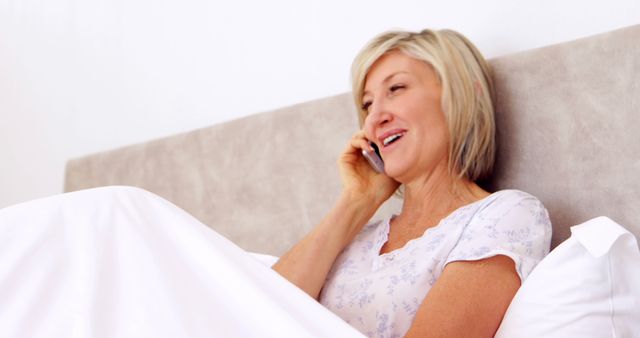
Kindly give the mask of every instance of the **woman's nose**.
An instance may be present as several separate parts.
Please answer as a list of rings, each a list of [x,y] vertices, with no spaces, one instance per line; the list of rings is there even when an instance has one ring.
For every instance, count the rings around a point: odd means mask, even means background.
[[[366,136],[371,140],[374,138],[376,129],[385,125],[393,120],[393,115],[381,104],[372,104],[369,108],[369,113],[365,119],[364,128]]]

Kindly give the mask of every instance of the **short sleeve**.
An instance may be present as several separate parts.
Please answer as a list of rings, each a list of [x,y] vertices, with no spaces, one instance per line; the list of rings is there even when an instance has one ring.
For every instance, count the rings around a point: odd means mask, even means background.
[[[542,258],[549,252],[551,237],[551,225],[547,211],[541,202],[533,196],[524,192],[516,190],[505,190],[497,193],[495,197],[480,209],[476,213],[463,229],[458,241],[451,250],[444,264],[456,261],[474,261],[500,255],[508,256],[515,262],[516,270],[522,282],[529,274]]]

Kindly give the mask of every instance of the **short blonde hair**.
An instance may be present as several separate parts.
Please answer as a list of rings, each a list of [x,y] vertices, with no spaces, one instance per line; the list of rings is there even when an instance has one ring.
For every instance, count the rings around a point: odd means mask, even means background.
[[[352,66],[352,80],[353,92],[361,127],[367,114],[363,108],[362,98],[367,75],[373,64],[382,56],[392,51],[400,51],[431,66],[438,78],[442,87],[442,106],[449,130],[450,139],[448,152],[449,156],[449,169],[451,173],[476,181],[484,178],[492,173],[495,155],[495,146],[494,96],[489,67],[485,59],[473,44],[461,34],[451,30],[430,30],[426,29],[420,32],[392,31],[381,34],[369,42],[357,55]]]

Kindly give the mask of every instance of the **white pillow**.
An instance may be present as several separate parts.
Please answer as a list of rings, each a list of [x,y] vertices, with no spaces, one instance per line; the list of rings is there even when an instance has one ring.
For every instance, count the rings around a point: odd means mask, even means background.
[[[572,236],[557,247],[536,266],[515,296],[495,337],[499,338],[538,337],[556,337],[560,338],[583,337],[640,337],[640,253],[635,237],[625,229],[606,217],[599,217],[571,228]]]

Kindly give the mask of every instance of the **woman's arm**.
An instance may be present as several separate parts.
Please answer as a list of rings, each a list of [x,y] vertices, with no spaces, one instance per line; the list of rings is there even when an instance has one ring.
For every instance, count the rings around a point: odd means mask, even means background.
[[[353,197],[343,193],[334,207],[317,226],[279,260],[273,267],[273,269],[310,295],[312,297],[317,299],[327,276],[336,258],[343,249],[355,236],[365,224],[373,215],[364,200]]]
[[[508,256],[499,255],[476,261],[457,261],[448,264],[421,304],[406,337],[470,337],[477,338],[494,336],[509,305],[520,285],[520,279],[515,269],[515,264]]]
[[[361,154],[361,149],[371,150],[363,131],[359,131],[352,138],[338,161],[343,190],[334,207],[314,229],[288,252],[274,265],[273,269],[306,292],[313,298],[317,299],[331,267],[339,254],[353,239],[375,212],[381,204],[389,198],[400,184],[383,174],[376,173],[369,165]]]

